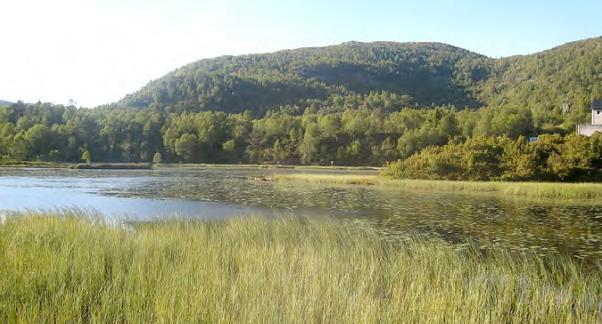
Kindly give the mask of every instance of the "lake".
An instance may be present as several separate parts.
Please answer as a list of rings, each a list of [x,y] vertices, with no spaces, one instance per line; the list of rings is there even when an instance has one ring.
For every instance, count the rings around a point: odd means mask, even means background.
[[[375,186],[333,186],[251,180],[256,176],[295,172],[315,173],[326,172],[319,170],[304,170],[248,168],[209,168],[205,169],[171,169],[124,171],[106,170],[26,169],[0,169],[0,214],[36,210],[50,211],[67,207],[98,213],[114,219],[146,219],[173,216],[215,219],[253,215],[273,217],[284,215],[344,217],[372,224],[386,237],[396,237],[408,234],[423,236],[437,236],[456,243],[474,242],[484,248],[501,246],[515,251],[532,250],[542,253],[553,251],[587,260],[602,260],[602,204],[523,200],[493,195],[449,193],[415,192]],[[369,173],[369,171],[332,171],[327,173]]]

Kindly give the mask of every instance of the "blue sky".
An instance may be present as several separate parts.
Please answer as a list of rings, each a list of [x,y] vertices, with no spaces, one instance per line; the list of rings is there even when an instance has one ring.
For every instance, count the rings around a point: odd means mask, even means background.
[[[452,44],[494,57],[531,53],[552,47],[569,41],[602,35],[602,1],[549,1],[533,0],[480,1],[472,0],[460,1],[440,0],[408,1],[339,1],[282,1],[262,0],[242,5],[243,21],[254,29],[269,41],[270,36],[281,38],[289,37],[294,41],[305,43],[328,44],[352,40],[365,41],[382,40],[405,41],[438,41]]]
[[[483,1],[469,0],[461,1],[439,0],[407,1],[378,0],[366,1],[317,0],[296,1],[258,0],[254,1],[226,0],[135,1],[131,0],[5,0],[0,3],[3,26],[0,31],[4,46],[0,62],[0,99],[65,103],[70,98],[87,107],[114,101],[173,69],[198,59],[222,55],[265,52],[288,48],[329,45],[351,40],[362,41],[388,40],[393,41],[437,41],[455,45],[493,57],[533,53],[570,41],[602,35],[602,1],[587,0],[583,1]]]

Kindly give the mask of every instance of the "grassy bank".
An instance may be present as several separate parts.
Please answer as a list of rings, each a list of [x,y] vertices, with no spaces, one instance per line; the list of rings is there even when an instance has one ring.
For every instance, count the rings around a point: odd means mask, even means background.
[[[295,181],[311,183],[338,185],[371,185],[388,186],[408,190],[442,192],[459,192],[490,193],[531,198],[574,199],[583,199],[592,200],[602,198],[602,183],[555,183],[533,182],[496,182],[425,180],[397,180],[375,175],[335,175],[305,174],[274,175],[273,179],[277,181]]]
[[[176,221],[161,223],[139,224],[127,229],[120,229],[76,217],[29,216],[5,219],[0,229],[0,322],[256,322],[287,323],[291,322],[360,323],[403,322],[593,322],[601,320],[602,278],[599,271],[585,272],[570,260],[560,257],[511,256],[502,251],[483,257],[470,248],[458,248],[442,242],[385,242],[368,229],[340,221],[300,219],[236,219],[221,223]]]

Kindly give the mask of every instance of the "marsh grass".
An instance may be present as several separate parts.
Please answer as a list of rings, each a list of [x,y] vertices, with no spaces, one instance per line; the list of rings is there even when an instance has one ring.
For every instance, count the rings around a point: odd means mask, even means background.
[[[6,219],[0,226],[0,322],[195,322],[228,323],[234,322],[295,323],[319,322],[327,323],[448,322],[537,322],[541,323],[600,322],[601,315],[602,280],[599,269],[587,272],[569,259],[558,256],[542,257],[523,255],[511,255],[501,250],[484,257],[469,246],[455,246],[439,241],[384,241],[369,228],[343,221],[284,217],[275,219],[239,218],[221,222],[183,221],[175,220],[134,224],[124,228],[106,225],[94,218],[30,214]]]
[[[384,185],[386,181],[381,177],[374,175],[354,175],[322,174],[300,173],[293,173],[291,174],[276,174],[272,176],[272,180],[277,181],[295,181],[320,184],[343,185]]]
[[[451,192],[489,193],[520,197],[535,198],[566,199],[579,199],[592,200],[602,198],[602,183],[555,183],[533,182],[495,182],[428,180],[398,180],[376,175],[362,175],[306,174],[300,173],[296,174],[278,175],[273,176],[274,181],[294,181],[319,184],[342,185],[375,185],[417,191]]]

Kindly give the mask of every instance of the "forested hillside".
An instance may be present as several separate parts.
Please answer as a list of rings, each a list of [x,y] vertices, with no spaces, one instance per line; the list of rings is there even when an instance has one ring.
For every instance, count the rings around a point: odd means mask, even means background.
[[[478,98],[488,106],[505,106],[528,107],[533,113],[536,120],[557,124],[563,124],[562,105],[567,104],[571,112],[587,109],[594,98],[602,97],[602,38],[594,38],[586,40],[570,43],[542,52],[531,55],[510,57],[493,61],[488,78],[477,86]]]
[[[173,162],[282,163],[299,164],[382,165],[388,161],[405,160],[422,152],[426,148],[448,146],[449,150],[429,150],[404,165],[418,166],[422,158],[434,162],[433,155],[452,151],[457,148],[489,147],[477,145],[460,146],[461,143],[524,143],[529,136],[574,133],[575,123],[589,120],[589,104],[594,97],[602,97],[602,38],[596,38],[567,44],[535,55],[493,59],[448,45],[435,43],[351,43],[321,48],[309,48],[272,53],[201,60],[174,71],[116,103],[92,109],[78,109],[61,105],[16,103],[0,110],[0,158],[11,160],[81,161],[84,155],[93,161],[130,162],[152,161]],[[600,157],[591,157],[585,169],[598,165]],[[569,139],[553,143],[577,143],[583,142]],[[545,149],[560,150],[556,145]]]
[[[334,46],[283,51],[274,53],[206,59],[185,66],[149,84],[139,91],[118,102],[117,106],[158,107],[174,111],[195,111],[214,110],[228,112],[241,112],[250,109],[255,115],[285,107],[299,114],[309,107],[331,111],[344,109],[341,98],[383,92],[392,97],[385,110],[397,110],[402,107],[427,107],[441,105],[453,105],[457,108],[512,105],[531,108],[539,120],[548,121],[545,115],[550,112],[559,113],[563,104],[568,104],[570,109],[579,110],[587,106],[594,95],[602,92],[602,38],[594,38],[565,45],[532,55],[493,59],[452,46],[438,43],[399,43],[387,42],[365,43],[352,42]]]
[[[366,43],[351,42],[335,46],[289,50],[268,54],[223,57],[198,61],[177,70],[157,80],[151,82],[141,90],[119,102],[117,106],[128,106],[145,107],[151,105],[169,109],[173,111],[191,111],[214,110],[229,112],[241,112],[248,109],[258,114],[290,105],[297,113],[309,106],[322,108],[331,104],[337,97],[383,91],[400,96],[396,103],[403,106],[426,106],[447,104],[475,106],[480,105],[472,96],[466,77],[481,77],[471,74],[478,64],[486,65],[489,61],[486,57],[449,45],[434,43],[394,43],[388,42]]]

